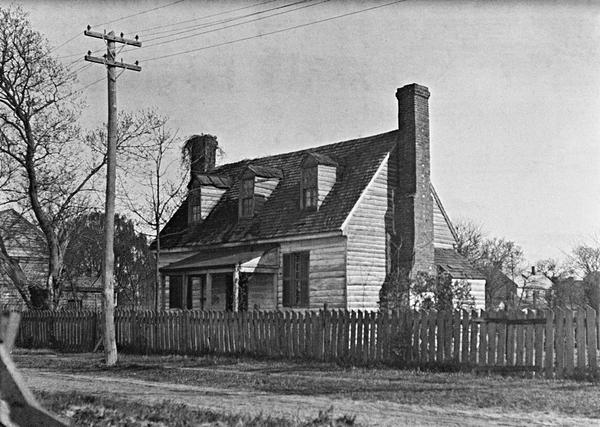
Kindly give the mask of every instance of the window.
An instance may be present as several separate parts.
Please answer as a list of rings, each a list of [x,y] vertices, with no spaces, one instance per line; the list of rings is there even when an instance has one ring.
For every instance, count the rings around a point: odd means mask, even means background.
[[[317,166],[313,166],[302,169],[301,186],[301,207],[305,209],[310,208],[317,208],[318,202],[317,168]]]
[[[283,307],[309,307],[309,252],[298,252],[296,253],[284,254],[283,259]]]
[[[188,219],[190,224],[196,224],[202,222],[201,201],[201,193],[199,188],[190,191],[188,198],[189,207],[188,212]]]
[[[245,218],[253,216],[254,204],[254,177],[249,178],[244,178],[242,181],[241,194],[241,209],[240,216]]]
[[[169,276],[169,308],[182,308],[182,296],[183,292],[182,285],[182,276]]]
[[[192,282],[188,280],[187,286],[184,287],[183,276],[176,275],[178,276],[169,276],[169,308],[172,309],[178,308],[179,309],[192,309]]]

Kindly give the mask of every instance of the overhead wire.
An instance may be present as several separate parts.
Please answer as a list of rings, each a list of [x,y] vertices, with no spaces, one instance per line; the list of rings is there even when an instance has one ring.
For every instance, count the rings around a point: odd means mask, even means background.
[[[145,10],[129,15],[122,17],[109,21],[93,25],[97,26],[109,24],[147,13],[174,5],[182,2],[186,0],[177,0],[172,2],[165,5],[159,6]],[[76,34],[59,45],[54,47],[49,50],[49,54],[56,50],[64,46],[79,37],[82,33],[81,32]]]
[[[160,29],[187,23],[227,14],[255,7],[274,2],[279,0],[269,0],[239,8],[225,11],[208,15],[203,16],[175,22],[170,24],[165,24],[157,26],[138,29],[133,31],[134,33],[141,34],[151,30]],[[148,34],[152,36],[152,33]]]
[[[147,62],[176,56],[200,51],[214,48],[237,43],[276,34],[326,22],[369,11],[393,5],[399,3],[407,1],[408,0],[398,0],[367,8],[318,20],[296,25],[256,35],[232,40],[220,43],[187,50],[143,59],[139,60],[139,62]]]
[[[146,39],[145,42],[149,42],[191,32],[201,28],[206,28],[212,26],[219,25],[223,23],[231,22],[236,20],[261,14],[276,10],[287,8],[298,4],[307,3],[313,0],[300,0],[294,2],[282,5],[268,9],[251,13],[237,17],[228,18],[223,20],[212,23],[203,24],[198,26],[196,25],[183,28],[176,30],[171,30],[167,32],[175,31],[179,31],[172,34]],[[270,15],[271,16],[275,16],[278,14]],[[241,23],[237,25],[241,25]]]
[[[162,45],[185,39],[196,37],[207,34],[255,22],[281,15],[294,12],[303,9],[316,6],[331,0],[322,0],[315,3],[308,4],[289,10],[278,12],[267,16],[256,18],[246,21],[229,25],[222,27],[184,36],[155,43],[146,43],[142,47],[135,50],[143,49]],[[299,1],[289,5],[295,5],[301,3],[306,3],[307,0]],[[125,52],[133,51],[134,49],[130,49]],[[158,38],[150,40],[157,40]]]

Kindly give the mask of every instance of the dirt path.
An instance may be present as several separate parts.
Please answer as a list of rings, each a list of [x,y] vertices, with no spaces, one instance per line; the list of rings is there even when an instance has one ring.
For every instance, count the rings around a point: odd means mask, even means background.
[[[109,377],[104,377],[58,373],[35,369],[23,369],[22,372],[31,389],[50,392],[69,390],[85,393],[153,403],[169,400],[183,403],[191,407],[210,409],[214,411],[228,413],[261,414],[294,419],[314,418],[319,411],[333,406],[335,416],[346,415],[355,415],[358,423],[366,425],[392,426],[403,425],[452,425],[469,426],[492,425],[594,425],[590,419],[565,417],[557,414],[533,413],[503,413],[400,404],[386,401],[372,401],[287,394],[278,394],[256,391],[245,391],[226,388],[203,386],[195,386]]]

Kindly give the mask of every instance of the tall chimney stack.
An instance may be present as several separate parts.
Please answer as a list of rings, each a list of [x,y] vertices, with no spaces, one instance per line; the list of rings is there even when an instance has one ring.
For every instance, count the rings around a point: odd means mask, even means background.
[[[398,89],[396,95],[398,100],[399,136],[398,158],[399,194],[397,200],[399,213],[398,218],[399,223],[397,228],[401,242],[399,258],[401,265],[411,270],[412,277],[418,272],[436,273],[434,266],[433,221],[433,203],[430,186],[430,161],[429,116],[428,101],[430,94],[428,88],[414,83]]]
[[[215,168],[216,162],[216,152],[218,145],[217,138],[214,136],[206,134],[194,135],[187,140],[185,144],[185,148],[188,152],[190,160],[191,175],[193,176],[206,173]]]

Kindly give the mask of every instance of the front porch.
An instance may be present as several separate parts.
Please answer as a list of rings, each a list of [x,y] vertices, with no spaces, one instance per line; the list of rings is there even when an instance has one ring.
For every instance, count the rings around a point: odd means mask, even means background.
[[[162,268],[161,307],[169,309],[217,310],[220,311],[245,311],[251,309],[278,309],[277,281],[279,266],[278,248],[271,248],[247,251],[233,249],[208,252],[204,251],[168,265]]]

